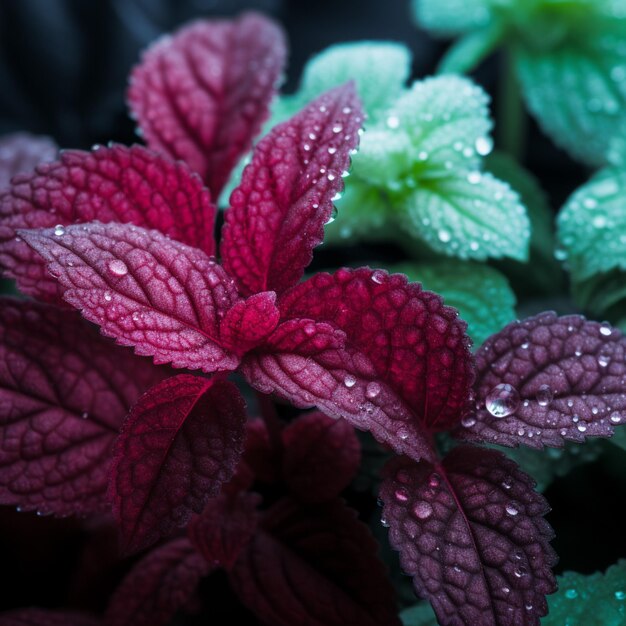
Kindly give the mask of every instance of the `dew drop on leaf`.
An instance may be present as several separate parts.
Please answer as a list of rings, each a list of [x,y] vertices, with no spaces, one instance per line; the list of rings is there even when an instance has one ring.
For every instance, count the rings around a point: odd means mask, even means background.
[[[480,137],[476,140],[475,147],[477,153],[482,156],[486,156],[492,152],[493,146],[493,141],[488,137]]]
[[[372,399],[376,398],[380,393],[381,389],[379,384],[375,382],[372,382],[367,385],[365,394],[367,398]]]
[[[520,404],[520,399],[518,391],[511,384],[502,383],[495,386],[486,397],[485,406],[488,412],[496,418],[501,418],[514,414]]]
[[[476,423],[476,418],[472,415],[467,415],[469,416],[465,416],[462,420],[461,423],[464,427],[469,428],[473,427]]]
[[[571,588],[566,590],[564,594],[566,598],[570,599],[574,599],[578,597],[578,593],[576,589]]]
[[[107,265],[109,272],[115,276],[120,277],[124,276],[128,274],[128,269],[125,263],[118,259],[114,259],[109,261]]]
[[[57,224],[54,228],[54,235],[58,237],[63,236],[65,233],[65,228],[62,224]]]
[[[551,403],[553,399],[553,394],[551,388],[546,384],[540,386],[537,392],[536,397],[537,402],[540,406],[545,407]]]
[[[407,490],[404,488],[398,488],[395,492],[395,497],[398,502],[406,502],[409,498]]]
[[[620,590],[615,592],[614,595],[616,599],[616,600],[623,601],[625,598],[626,600],[626,592]]]
[[[512,516],[516,516],[519,512],[516,506],[510,503],[506,505],[505,509],[508,515]]]
[[[611,414],[609,418],[612,424],[617,424],[621,423],[622,419],[620,414],[618,414],[620,413],[616,411]]]
[[[347,375],[344,379],[344,384],[347,388],[351,388],[356,384],[356,380],[354,376],[350,375]]]

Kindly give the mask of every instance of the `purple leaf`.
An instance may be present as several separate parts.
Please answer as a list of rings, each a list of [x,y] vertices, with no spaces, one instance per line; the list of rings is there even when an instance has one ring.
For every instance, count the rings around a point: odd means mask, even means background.
[[[149,145],[175,159],[183,160],[206,181],[213,194],[217,198],[237,160],[247,151],[269,113],[269,106],[285,62],[286,48],[283,32],[277,24],[259,14],[246,13],[234,20],[202,20],[186,25],[173,35],[161,38],[144,53],[141,63],[133,70],[128,95],[129,104]]]
[[[12,611],[8,613],[0,614],[0,626],[99,626],[101,621],[94,617],[84,613],[71,611],[57,611],[35,608],[27,608]]]
[[[193,517],[188,528],[189,538],[199,551],[210,564],[218,565],[231,570],[241,552],[249,543],[257,528],[259,515],[257,509],[262,497],[252,493],[239,493],[231,495],[221,495],[208,501],[201,514]]]
[[[32,135],[28,133],[15,133],[0,137],[0,189],[9,185],[11,178],[17,174],[31,171],[42,162],[54,160],[58,149],[52,138]]]
[[[252,161],[244,171],[241,183],[231,196],[222,234],[221,250],[225,269],[236,279],[240,292],[249,294],[270,290],[280,293],[298,282],[311,261],[313,248],[323,240],[324,225],[332,216],[334,196],[343,189],[342,174],[349,168],[349,154],[358,144],[358,132],[364,117],[353,84],[348,84],[325,93],[288,121],[275,127],[255,148]]]
[[[238,298],[231,280],[221,267],[200,250],[172,240],[160,233],[128,225],[93,223],[55,229],[20,231],[22,238],[45,258],[49,270],[65,288],[64,299],[80,310],[85,318],[100,325],[104,333],[116,339],[119,344],[133,346],[137,354],[152,356],[157,363],[170,363],[177,368],[200,369],[206,372],[236,369],[239,357],[220,345],[219,320]]]
[[[87,325],[77,314],[46,305],[2,297],[0,307],[0,503],[16,505],[23,509],[63,515],[92,513],[107,510],[106,493],[113,441],[129,408],[146,389],[164,377],[162,370],[102,337],[91,325]]]
[[[162,545],[150,552],[138,562],[124,579],[111,598],[105,615],[104,626],[165,626],[179,609],[183,608],[195,591],[200,578],[208,574],[211,568],[187,538],[181,537]]]
[[[193,512],[200,513],[209,498],[218,495],[222,485],[231,478],[242,451],[245,425],[245,405],[234,384],[218,379],[208,379],[182,374],[163,381],[144,394],[130,412],[115,446],[115,457],[112,469],[110,491],[114,512],[120,525],[124,552],[134,552],[145,547],[187,523]]]
[[[369,530],[341,500],[337,499],[311,508],[304,508],[288,500],[280,501],[266,514],[263,531],[259,531],[241,555],[231,574],[231,581],[235,590],[243,602],[265,623],[274,626],[292,626],[299,623],[308,626],[399,626],[392,588],[388,580],[384,566],[377,556],[377,545]]]
[[[47,274],[42,260],[23,243],[15,239],[16,231],[23,228],[45,228],[93,221],[130,223],[147,228],[155,228],[176,240],[201,249],[209,255],[214,253],[213,229],[215,208],[211,203],[208,191],[202,187],[201,181],[180,163],[173,163],[139,146],[128,148],[118,144],[107,148],[101,147],[90,152],[64,151],[56,162],[39,166],[34,174],[16,177],[11,188],[0,195],[0,266],[6,269],[9,276],[17,278],[20,288],[26,293],[48,300],[59,300],[58,286]]]
[[[626,376],[626,340],[617,329],[573,315],[558,317],[553,313],[544,313],[522,321],[512,323],[486,341],[477,353],[476,412],[465,417],[462,426],[454,433],[460,438],[512,446],[523,445],[538,448],[548,445],[562,447],[564,440],[583,442],[587,436],[612,436],[614,426],[626,422],[626,396],[623,389]]]
[[[282,432],[282,439],[284,444],[283,467],[283,476],[294,497],[303,502],[321,502],[336,497],[350,482],[354,477],[360,464],[361,456],[360,444],[353,427],[343,419],[335,419],[318,412],[313,412],[300,417],[288,425]]]
[[[501,453],[463,445],[453,450],[444,461],[435,465],[425,462],[417,464],[406,458],[393,459],[386,469],[379,497],[384,501],[383,521],[390,526],[390,543],[400,554],[400,561],[405,572],[412,576],[417,594],[429,599],[442,626],[473,624],[484,626],[539,626],[539,618],[547,613],[545,595],[556,591],[556,584],[551,569],[557,559],[549,543],[554,534],[542,516],[550,510],[543,496],[533,491],[534,481]]]

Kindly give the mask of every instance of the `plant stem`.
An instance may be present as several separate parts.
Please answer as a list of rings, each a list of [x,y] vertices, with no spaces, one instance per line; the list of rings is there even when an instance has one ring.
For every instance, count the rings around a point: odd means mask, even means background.
[[[499,102],[497,118],[498,124],[498,136],[500,148],[511,155],[519,163],[525,155],[526,145],[527,119],[514,61],[514,54],[510,46],[503,50],[502,65],[499,94]]]

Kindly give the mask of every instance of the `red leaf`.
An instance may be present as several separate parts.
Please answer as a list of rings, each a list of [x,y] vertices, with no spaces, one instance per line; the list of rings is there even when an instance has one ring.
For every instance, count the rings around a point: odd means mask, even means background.
[[[240,493],[235,495],[222,495],[209,500],[201,514],[193,518],[189,525],[188,532],[191,541],[210,564],[221,566],[231,570],[240,553],[250,541],[257,528],[259,514],[257,509],[262,497],[252,493]]]
[[[46,273],[42,260],[23,243],[15,239],[16,231],[23,228],[45,228],[93,221],[130,223],[147,228],[155,228],[174,239],[198,248],[210,255],[214,252],[213,227],[215,209],[200,180],[183,165],[171,162],[138,145],[128,148],[118,144],[107,148],[100,147],[91,152],[65,151],[56,162],[39,166],[34,174],[16,177],[12,187],[0,196],[0,266],[5,268],[9,276],[17,278],[21,289],[26,293],[45,299],[58,299],[58,286]]]
[[[399,552],[403,569],[412,576],[417,594],[430,599],[441,625],[476,624],[482,626],[539,626],[539,617],[547,613],[547,605],[544,595],[556,591],[556,584],[551,569],[557,559],[549,543],[554,534],[542,516],[550,510],[543,496],[533,491],[535,482],[499,452],[466,446],[453,450],[443,462],[434,465],[424,462],[416,464],[407,459],[394,459],[386,469],[380,495],[384,503],[383,519],[390,527],[390,543]]]
[[[0,503],[16,505],[23,509],[63,515],[91,513],[107,509],[106,492],[113,441],[129,408],[144,390],[164,377],[163,373],[148,361],[135,357],[131,351],[117,347],[72,312],[60,310],[49,305],[4,298],[0,302]]]
[[[149,145],[175,159],[181,159],[202,176],[217,199],[238,159],[247,151],[269,113],[269,103],[274,94],[286,58],[286,46],[283,33],[278,25],[259,14],[246,13],[234,20],[201,20],[187,25],[174,34],[158,41],[145,52],[140,65],[133,69],[128,96],[129,104]]]
[[[86,318],[100,325],[104,333],[116,339],[119,344],[133,346],[137,354],[152,356],[157,363],[171,363],[178,368],[201,369],[206,372],[235,369],[238,364],[237,355],[221,347],[219,335],[219,320],[238,298],[231,280],[220,266],[199,250],[174,241],[159,233],[128,225],[93,223],[57,229],[20,231],[21,237],[47,260],[49,270],[65,288],[64,299],[79,309]]]
[[[187,538],[182,537],[173,540],[148,553],[143,559],[139,561],[124,579],[111,598],[104,619],[105,626],[163,626],[170,623],[171,619],[178,610],[183,608],[194,592],[201,577],[209,573],[210,567]]]
[[[8,613],[0,614],[0,626],[98,626],[101,622],[97,619],[87,614],[73,611],[56,611],[34,608],[28,608],[24,609],[19,609]]]
[[[15,133],[0,137],[0,189],[9,185],[11,178],[17,174],[31,171],[40,163],[53,160],[57,153],[58,148],[51,138],[32,135],[28,133]]]
[[[226,211],[221,247],[224,266],[237,281],[240,291],[247,294],[270,290],[279,293],[298,282],[312,259],[312,249],[322,241],[324,225],[332,216],[334,196],[343,189],[342,175],[349,166],[349,153],[358,145],[358,133],[363,115],[353,84],[348,84],[325,93],[290,120],[274,128],[255,148],[252,161],[245,169],[240,186],[230,196],[231,207]]]
[[[120,524],[124,551],[133,552],[144,548],[189,522],[193,512],[200,513],[208,498],[218,495],[222,485],[231,478],[242,451],[245,425],[245,409],[243,399],[234,385],[224,380],[203,378],[182,374],[166,380],[149,390],[132,409],[116,442],[110,489],[114,512]]]
[[[317,411],[300,417],[285,428],[282,433],[285,450],[283,460],[283,475],[293,495],[302,502],[322,502],[338,495],[350,482],[356,473],[360,464],[361,455],[360,444],[352,426],[342,419],[333,419]]]
[[[561,447],[564,440],[583,442],[587,436],[611,436],[615,425],[626,422],[626,396],[624,392],[626,376],[626,340],[619,331],[605,324],[587,321],[583,317],[574,315],[558,317],[553,313],[545,313],[511,324],[488,339],[477,353],[476,412],[465,417],[463,425],[455,434],[464,439],[490,442],[508,446],[524,445],[537,448],[547,445]]]
[[[257,533],[236,564],[230,576],[233,587],[244,603],[265,623],[275,626],[291,626],[298,624],[309,626],[396,626],[400,624],[396,611],[393,590],[387,578],[385,568],[377,555],[377,545],[368,528],[358,520],[355,512],[338,499],[306,509],[285,499],[268,512],[264,525],[265,530]]]

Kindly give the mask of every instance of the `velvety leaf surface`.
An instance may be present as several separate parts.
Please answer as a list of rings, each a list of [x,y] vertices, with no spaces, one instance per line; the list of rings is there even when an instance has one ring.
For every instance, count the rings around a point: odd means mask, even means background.
[[[412,6],[417,22],[428,29],[440,34],[455,34],[484,26],[488,23],[491,16],[491,0],[412,0]]]
[[[548,543],[554,534],[542,516],[550,510],[543,497],[533,491],[534,482],[500,452],[464,446],[453,450],[443,462],[434,465],[424,462],[416,464],[406,459],[394,459],[386,469],[380,495],[384,503],[383,518],[390,527],[390,542],[399,552],[403,570],[412,576],[416,593],[430,600],[442,626],[462,624],[479,624],[483,626],[539,626],[539,618],[547,612],[547,605],[544,595],[557,589],[551,570],[557,558]]]
[[[218,379],[208,379],[182,374],[166,380],[152,388],[135,404],[124,424],[116,445],[111,477],[110,492],[114,512],[120,525],[123,547],[126,552],[133,552],[145,547],[187,523],[193,512],[200,513],[209,498],[219,494],[222,484],[230,480],[242,452],[245,423],[245,405],[234,384]]]
[[[157,363],[172,363],[174,367],[198,369],[208,372],[234,369],[238,363],[236,355],[220,346],[219,327],[220,318],[236,302],[237,296],[233,283],[222,268],[200,250],[172,240],[158,232],[121,224],[95,222],[85,225],[20,232],[20,236],[46,259],[49,270],[65,288],[64,299],[80,310],[84,317],[101,326],[104,333],[115,338],[119,344],[133,346],[138,355],[152,356]]]
[[[537,448],[547,445],[561,447],[565,440],[581,442],[588,436],[611,436],[614,426],[626,421],[626,395],[624,389],[626,378],[626,341],[617,329],[573,315],[558,317],[553,313],[543,313],[522,321],[513,323],[488,339],[476,354],[477,379],[475,384],[476,396],[476,412],[465,417],[456,434],[463,439],[489,442],[507,446],[525,445]]]
[[[238,158],[247,151],[269,113],[269,104],[281,75],[286,55],[286,46],[283,32],[277,24],[258,14],[246,13],[233,20],[199,20],[182,28],[171,36],[161,38],[145,52],[141,62],[133,71],[128,96],[129,104],[149,145],[173,158],[185,161],[192,170],[199,173],[217,198]]]
[[[29,172],[42,162],[54,160],[58,149],[52,138],[32,135],[28,133],[14,133],[0,137],[0,189],[8,186],[12,177],[19,173]]]
[[[13,611],[0,615],[0,626],[69,626],[98,626],[101,621],[85,613],[70,611],[57,611],[34,608],[27,608]]]
[[[314,412],[300,417],[288,425],[281,433],[284,445],[283,466],[283,476],[294,497],[303,502],[322,502],[335,497],[346,487],[354,477],[359,467],[361,458],[359,441],[353,427],[345,420],[332,418],[319,412]]]
[[[201,577],[209,573],[210,567],[187,538],[181,537],[162,545],[150,552],[138,562],[124,579],[111,598],[104,619],[104,626],[164,626],[169,623],[174,614],[185,605],[194,592]]]
[[[129,408],[146,389],[163,378],[163,373],[148,361],[137,357],[131,351],[116,346],[83,321],[77,314],[34,302],[4,298],[0,302],[0,503],[57,515],[84,514],[107,510],[106,493],[113,441]]]
[[[298,282],[312,258],[312,249],[323,240],[323,226],[332,216],[334,196],[343,189],[342,175],[350,165],[350,153],[357,145],[363,114],[353,84],[347,84],[325,93],[288,121],[275,127],[255,148],[252,160],[244,172],[241,184],[231,195],[230,206],[226,213],[221,248],[225,268],[236,280],[241,292],[247,294],[270,290],[281,292]]]
[[[377,556],[377,545],[366,526],[357,520],[356,513],[339,500],[317,505],[313,508],[303,508],[291,501],[283,500],[267,513],[264,522],[264,531],[258,532],[240,558],[231,574],[231,581],[235,590],[243,602],[265,623],[275,626],[343,626],[350,624],[365,626],[399,626],[393,594],[384,566]]]
[[[233,495],[221,495],[208,501],[201,514],[193,517],[188,528],[188,534],[191,541],[204,557],[208,563],[218,565],[231,570],[241,552],[249,542],[257,529],[259,517],[257,509],[262,497],[252,493],[240,493]]]
[[[15,239],[16,230],[22,228],[44,228],[92,221],[132,223],[139,226],[157,229],[176,240],[198,248],[211,255],[214,251],[213,228],[215,209],[200,181],[183,164],[171,162],[140,146],[127,147],[115,145],[108,148],[100,147],[90,152],[64,151],[56,162],[39,166],[34,174],[19,176],[9,189],[0,195],[0,264],[10,276],[18,279],[19,285],[24,292],[46,299],[58,299],[58,286],[45,270],[42,260],[23,243]]]

